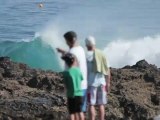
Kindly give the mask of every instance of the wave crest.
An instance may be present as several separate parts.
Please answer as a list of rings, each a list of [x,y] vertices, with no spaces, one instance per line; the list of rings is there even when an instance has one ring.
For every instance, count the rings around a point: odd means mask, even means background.
[[[159,68],[160,66],[160,46],[159,48],[160,42],[160,35],[155,35],[157,36],[150,37],[150,36],[134,40],[124,40],[120,39],[112,42],[107,45],[104,50],[105,53],[107,53],[108,58],[112,67],[122,67],[126,65],[132,65],[136,63],[138,61],[142,59],[144,59],[153,64],[156,64]]]

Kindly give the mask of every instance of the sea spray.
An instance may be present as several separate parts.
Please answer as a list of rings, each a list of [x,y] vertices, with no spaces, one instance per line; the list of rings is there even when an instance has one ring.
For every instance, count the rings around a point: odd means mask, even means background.
[[[48,25],[39,32],[36,32],[35,37],[38,37],[42,39],[40,40],[42,40],[44,44],[49,45],[53,50],[55,54],[56,59],[58,60],[58,64],[60,65],[61,70],[63,70],[64,66],[64,62],[59,58],[61,58],[61,54],[58,53],[56,49],[56,48],[60,48],[66,50],[64,51],[68,51],[68,48],[63,37],[64,31],[63,33],[56,24],[49,23]]]
[[[59,47],[64,49],[67,50],[63,36],[61,36],[58,32],[52,31],[54,32],[45,31],[47,32],[37,33],[36,34],[33,40],[30,40],[18,42],[4,41],[0,42],[0,56],[7,56],[11,57],[14,61],[22,62],[27,64],[32,67],[36,68],[49,69],[58,71],[62,70],[63,66],[63,62],[60,60],[60,56],[57,52],[55,48]],[[160,62],[159,64],[160,56],[160,47],[159,49],[160,41],[160,37],[158,34],[157,36],[140,38],[135,40],[125,40],[121,39],[113,41],[107,44],[105,48],[104,47],[104,52],[109,60],[110,62],[110,66],[113,67],[122,67],[126,65],[131,65],[135,64],[138,60],[145,59],[149,62],[153,64],[156,64],[159,68],[160,66]]]
[[[134,40],[124,40],[120,39],[115,41],[110,42],[104,49],[104,51],[106,54],[110,62],[110,65],[113,67],[122,67],[126,65],[132,65],[136,63],[138,61],[142,59],[146,59],[149,62],[153,64],[156,64],[159,68],[160,66],[160,46],[159,48],[160,42],[160,36],[158,35],[156,36],[150,37],[150,36],[142,38],[141,38]]]

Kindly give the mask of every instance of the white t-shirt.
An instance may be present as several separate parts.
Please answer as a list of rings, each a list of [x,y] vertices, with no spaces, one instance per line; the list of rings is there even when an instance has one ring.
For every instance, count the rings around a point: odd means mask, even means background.
[[[80,46],[76,46],[72,48],[68,51],[71,53],[76,56],[76,57],[78,61],[79,67],[82,73],[83,77],[84,80],[82,81],[81,88],[83,89],[87,89],[87,64],[86,57],[84,49]]]
[[[101,85],[104,85],[105,87],[106,83],[105,75],[101,74],[103,73],[98,73],[97,71],[97,73],[93,71],[93,59],[94,53],[95,52],[91,51],[89,52],[88,52],[87,56],[87,60],[88,74],[88,86],[92,86],[97,87]]]

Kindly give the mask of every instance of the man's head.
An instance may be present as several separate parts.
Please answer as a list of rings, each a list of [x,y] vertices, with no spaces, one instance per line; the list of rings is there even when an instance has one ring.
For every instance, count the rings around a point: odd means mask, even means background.
[[[63,56],[62,57],[62,58],[65,62],[67,65],[68,66],[70,67],[74,65],[76,61],[76,59],[74,55],[70,53],[68,53]]]
[[[77,40],[77,35],[74,31],[70,31],[66,33],[65,32],[64,37],[65,39],[67,44],[70,48],[73,47]]]
[[[88,36],[85,40],[86,46],[89,51],[96,49],[95,48],[96,42],[95,43],[95,38],[92,36]]]

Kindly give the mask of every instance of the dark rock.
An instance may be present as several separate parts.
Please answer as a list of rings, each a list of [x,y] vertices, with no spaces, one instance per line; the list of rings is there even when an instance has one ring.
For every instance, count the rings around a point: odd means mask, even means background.
[[[0,62],[3,61],[10,61],[10,57],[0,57]]]
[[[129,65],[126,66],[121,69],[129,69],[133,68]]]
[[[32,79],[28,81],[27,85],[30,87],[35,88],[37,88],[39,81],[40,80],[36,77],[33,77]]]
[[[0,57],[0,120],[66,120],[68,115],[66,103],[67,100],[65,96],[64,89],[63,81],[61,75],[58,73],[50,71],[46,71],[34,69],[29,68],[26,64],[12,62],[9,57]],[[148,64],[145,60],[143,60],[136,63],[136,65],[130,66],[126,66],[121,69],[111,68],[111,73],[112,77],[111,84],[111,90],[108,96],[108,103],[106,106],[106,114],[105,119],[112,120],[151,120],[156,116],[160,115],[160,70],[156,66]]]
[[[3,78],[3,77],[1,73],[0,74],[0,82]]]
[[[142,60],[138,62],[137,61],[136,65],[132,66],[136,68],[140,68],[144,69],[149,67],[150,66],[146,60]]]
[[[154,82],[155,78],[154,79],[155,75],[152,73],[145,73],[144,76],[144,80],[146,80],[148,82]]]
[[[160,96],[157,94],[151,94],[151,100],[153,104],[158,106],[159,104],[160,106]]]
[[[64,90],[64,88],[62,80],[59,76],[59,74],[56,75],[58,76],[54,75],[55,76],[51,75],[48,76],[44,75],[39,75],[35,77],[34,77],[30,80],[29,80],[27,84],[29,87],[36,88],[43,90],[49,90],[47,91],[56,90]]]
[[[0,73],[3,74],[5,73],[3,72],[5,72],[3,68],[0,68]]]

